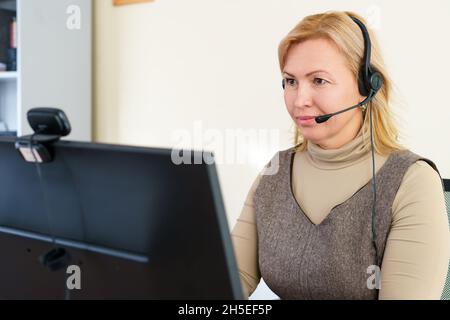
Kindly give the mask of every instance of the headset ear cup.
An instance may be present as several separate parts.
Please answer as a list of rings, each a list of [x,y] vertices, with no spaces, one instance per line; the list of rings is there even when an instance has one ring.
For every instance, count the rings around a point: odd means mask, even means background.
[[[372,90],[376,92],[382,87],[383,83],[383,78],[379,72],[374,72],[370,77],[370,86]]]
[[[362,96],[367,97],[369,94],[369,89],[367,86],[367,82],[365,78],[364,70],[362,68],[359,72],[358,82],[359,92],[361,95]]]

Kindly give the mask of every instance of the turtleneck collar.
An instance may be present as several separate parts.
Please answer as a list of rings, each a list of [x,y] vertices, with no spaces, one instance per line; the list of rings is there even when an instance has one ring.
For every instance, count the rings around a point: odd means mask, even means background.
[[[370,156],[370,143],[366,142],[371,139],[367,134],[363,134],[363,130],[361,128],[360,130],[354,139],[348,142],[348,143],[337,149],[324,149],[308,140],[307,151],[307,157],[311,162],[311,164],[318,168],[330,170],[341,169],[355,164],[365,160]]]

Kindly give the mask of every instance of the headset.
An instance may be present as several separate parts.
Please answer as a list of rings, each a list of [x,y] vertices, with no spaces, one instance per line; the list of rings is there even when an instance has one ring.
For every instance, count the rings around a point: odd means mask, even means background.
[[[358,79],[359,91],[362,96],[369,96],[373,92],[374,94],[379,91],[383,84],[383,78],[381,74],[371,65],[371,42],[368,30],[365,26],[360,20],[355,17],[351,17],[354,22],[359,26],[362,32],[364,40],[364,50],[363,63],[360,70]]]
[[[365,44],[363,63],[360,70],[358,81],[360,95],[368,97],[368,102],[370,102],[381,88],[383,84],[383,77],[371,64],[371,43],[369,33],[366,27],[360,20],[355,17],[351,17],[354,22],[360,27],[364,38],[364,46]],[[373,121],[372,106],[370,109],[370,136],[371,142],[372,164],[372,178],[373,198],[371,222],[372,236],[372,241],[375,251],[375,257],[376,265],[380,267],[380,262],[378,259],[378,247],[376,241],[376,233],[374,220],[376,212],[376,186],[375,163],[373,133]]]
[[[383,84],[383,77],[371,64],[371,43],[369,33],[366,27],[360,20],[355,17],[351,17],[354,22],[359,26],[363,34],[365,47],[364,52],[363,63],[360,70],[358,81],[359,91],[362,96],[366,96],[369,103],[381,88]],[[376,241],[376,233],[374,220],[376,212],[376,186],[375,163],[373,133],[373,121],[372,106],[370,109],[370,135],[371,143],[372,165],[372,181],[373,197],[371,221],[372,237],[372,241],[375,251],[375,259],[376,265],[380,267],[380,262],[378,258],[378,247]]]
[[[315,121],[319,124],[327,121],[332,117],[359,107],[363,108],[371,101],[372,101],[376,94],[381,88],[384,82],[383,77],[379,71],[371,64],[371,42],[368,30],[362,21],[355,17],[348,15],[359,27],[362,33],[364,41],[364,52],[361,66],[358,75],[358,85],[359,93],[366,98],[361,102],[355,105],[334,113],[324,115],[315,117]],[[372,214],[371,221],[372,241],[375,251],[375,265],[380,266],[378,255],[378,248],[376,242],[376,234],[374,221],[376,210],[376,190],[375,167],[374,145],[373,138],[373,125],[372,108],[370,108],[370,135],[372,159],[372,172],[373,176],[372,181],[373,195]],[[285,88],[285,79],[283,79],[282,83],[283,91]]]

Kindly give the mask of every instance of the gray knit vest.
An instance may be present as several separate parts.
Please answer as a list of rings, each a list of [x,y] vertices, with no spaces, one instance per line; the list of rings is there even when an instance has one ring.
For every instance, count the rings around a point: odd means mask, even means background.
[[[392,153],[376,174],[376,189],[377,193],[376,212],[374,220],[378,257],[375,257],[375,250],[372,241],[372,180],[356,192],[347,200],[333,208],[325,219],[318,225],[313,224],[301,209],[292,192],[291,175],[294,152],[292,148],[277,153],[279,169],[277,173],[272,175],[263,175],[254,196],[254,202],[257,224],[259,265],[262,277],[273,292],[283,299],[378,299],[378,289],[368,289],[368,279],[372,274],[367,270],[369,266],[381,263],[391,222],[391,208],[405,172],[415,161],[424,160],[439,173],[434,163],[407,150]]]

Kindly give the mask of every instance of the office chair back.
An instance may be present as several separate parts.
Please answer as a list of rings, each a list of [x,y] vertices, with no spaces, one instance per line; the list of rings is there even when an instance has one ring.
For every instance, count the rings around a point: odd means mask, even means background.
[[[449,224],[450,222],[450,179],[443,179],[444,189],[444,193],[445,201],[447,212],[449,219]],[[441,299],[444,300],[450,300],[450,264],[449,267],[446,280],[446,281],[442,295]]]

